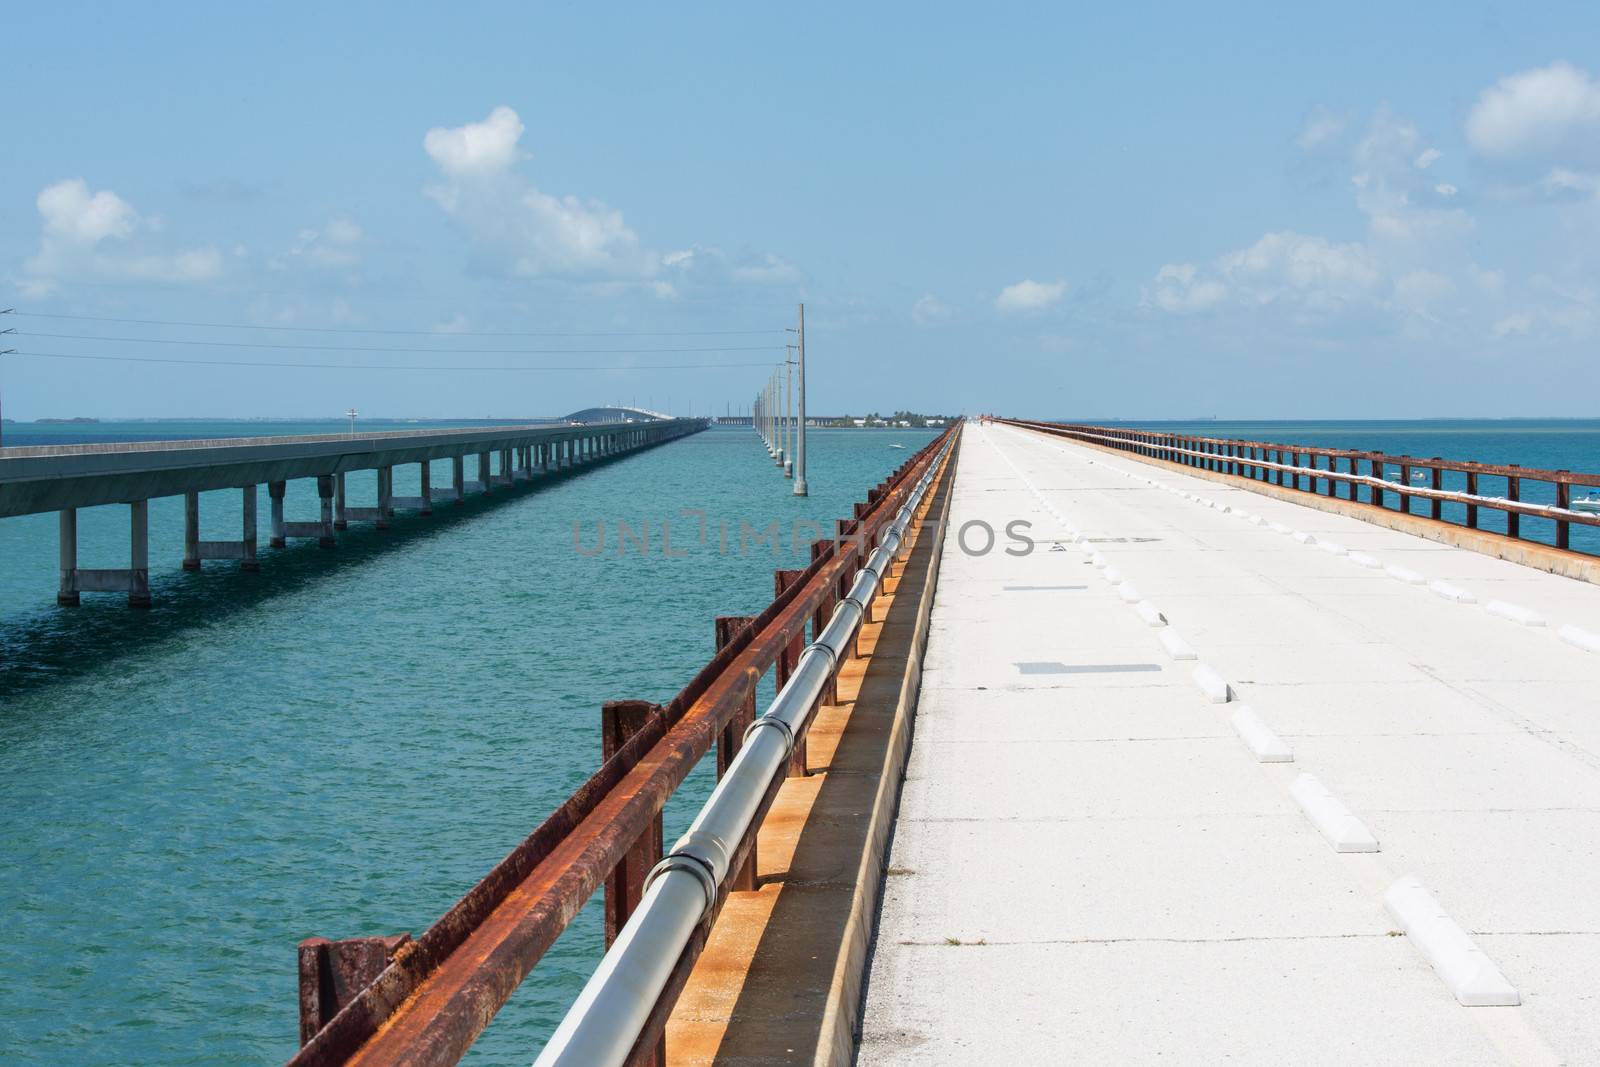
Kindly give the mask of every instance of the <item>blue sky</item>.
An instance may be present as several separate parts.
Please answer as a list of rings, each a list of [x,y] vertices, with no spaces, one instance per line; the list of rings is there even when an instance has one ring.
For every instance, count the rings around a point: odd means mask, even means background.
[[[797,301],[807,302],[813,411],[905,408],[1073,417],[1338,417],[1593,414],[1600,385],[1600,11],[1580,5],[1347,5],[1319,11],[1278,4],[1211,6],[658,5],[608,9],[587,5],[87,5],[59,3],[12,10],[0,83],[8,124],[0,149],[0,301],[19,353],[163,358],[192,364],[4,356],[0,376],[8,416],[338,415],[519,416],[619,400],[702,413],[748,402],[782,352]],[[240,330],[41,318],[45,314],[289,328]],[[221,366],[230,362],[312,363],[313,367]],[[507,364],[580,370],[482,371]]]

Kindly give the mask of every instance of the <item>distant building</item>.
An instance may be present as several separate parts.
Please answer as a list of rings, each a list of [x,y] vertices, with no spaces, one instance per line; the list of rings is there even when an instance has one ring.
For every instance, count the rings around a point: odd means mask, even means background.
[[[865,427],[868,421],[864,418],[852,419],[855,426],[860,427]]]

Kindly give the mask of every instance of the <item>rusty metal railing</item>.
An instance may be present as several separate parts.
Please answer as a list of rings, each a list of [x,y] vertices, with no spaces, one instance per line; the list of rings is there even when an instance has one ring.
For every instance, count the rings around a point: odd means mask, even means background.
[[[1493,464],[1271,442],[1217,438],[1127,428],[1017,420],[1001,421],[1170,463],[1240,477],[1474,529],[1515,540],[1534,541],[1593,557],[1599,550],[1572,545],[1571,526],[1600,527],[1600,474]],[[1552,535],[1548,541],[1523,528],[1523,517],[1549,521]],[[1482,521],[1484,511],[1502,514],[1505,530],[1487,528]],[[1488,492],[1503,487],[1503,496]]]
[[[327,1067],[334,1064],[455,1064],[598,887],[605,886],[607,947],[640,903],[646,874],[661,860],[661,809],[695,765],[715,747],[719,779],[733,760],[754,717],[757,684],[770,669],[780,690],[798,665],[808,626],[816,638],[922,477],[944,458],[960,431],[955,425],[909,460],[856,506],[853,518],[839,521],[835,538],[814,541],[810,566],[776,573],[776,597],[757,617],[717,619],[717,654],[665,707],[638,701],[611,702],[603,710],[604,763],[595,774],[415,942],[399,940],[375,976],[351,965],[319,938],[302,945],[302,1008],[320,1012],[316,1027],[302,1025],[304,1044],[290,1067]],[[676,963],[629,1057],[633,1063],[659,1062],[666,1020],[729,890],[754,888],[756,832],[782,780],[772,782],[746,835],[733,847],[728,877]],[[794,737],[789,776],[805,774],[804,725]],[[305,986],[307,972],[338,978],[330,995]],[[370,939],[358,939],[371,957]]]
[[[840,665],[854,648],[857,634],[895,560],[910,546],[910,526],[937,472],[930,468],[918,478],[911,492],[824,627],[803,650],[792,675],[777,692],[765,713],[745,730],[743,746],[686,833],[645,879],[642,900],[536,1062],[534,1067],[627,1067],[636,1045],[696,928],[719,906],[738,843],[750,837],[790,761],[796,737],[803,735]]]

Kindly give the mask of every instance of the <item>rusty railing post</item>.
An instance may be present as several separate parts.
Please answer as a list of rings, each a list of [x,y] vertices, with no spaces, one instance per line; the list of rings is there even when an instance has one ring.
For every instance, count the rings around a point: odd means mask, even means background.
[[[744,704],[718,736],[716,771],[717,780],[721,779],[742,745],[745,731],[754,720],[756,707],[756,695],[753,686]],[[715,619],[715,644],[718,651],[727,646],[743,628],[754,620],[751,616],[720,616]],[[757,844],[753,839],[747,861],[732,877],[730,883],[730,891],[750,891],[756,889]]]
[[[609,949],[642,897],[644,880],[653,866],[661,859],[663,848],[662,818],[659,811],[650,825],[631,846],[606,879],[604,893],[605,931],[605,947]],[[602,762],[610,759],[637,732],[645,726],[650,718],[661,713],[661,706],[642,700],[606,701],[602,708]]]
[[[780,689],[786,684],[802,653],[805,642],[804,625],[780,651],[774,666],[776,689]],[[804,777],[808,774],[806,741],[803,736],[796,739],[790,758],[788,777]],[[806,571],[795,569],[779,569],[774,572],[774,598],[780,596],[793,584],[801,579]],[[866,615],[866,621],[870,621],[870,608]]]
[[[408,932],[395,935],[334,940],[315,936],[302,940],[298,947],[299,1008],[299,1037],[301,1047],[313,1039],[340,1010],[376,979],[400,950],[412,940]]]
[[[1558,477],[1555,482],[1556,506],[1562,509],[1570,509],[1570,497],[1571,483],[1561,480],[1559,476],[1570,472],[1563,469],[1556,472]],[[1555,523],[1556,533],[1556,547],[1560,549],[1568,549],[1570,544],[1570,525],[1568,521],[1563,519],[1557,519]]]
[[[1520,513],[1513,510],[1506,510],[1507,535],[1514,538],[1520,538]],[[1507,478],[1507,500],[1514,502],[1520,501],[1521,477],[1510,474]],[[1515,468],[1519,465],[1508,463],[1508,467]]]

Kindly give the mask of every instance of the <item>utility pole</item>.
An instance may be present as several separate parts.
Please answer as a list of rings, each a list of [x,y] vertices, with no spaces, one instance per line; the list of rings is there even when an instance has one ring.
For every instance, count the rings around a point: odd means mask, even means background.
[[[793,478],[793,451],[795,435],[793,419],[794,398],[793,391],[793,362],[789,357],[789,351],[796,346],[786,345],[785,376],[785,455],[784,472],[786,478]]]
[[[3,446],[3,401],[0,401],[0,446]],[[10,348],[0,349],[0,357],[12,354],[17,350]],[[8,328],[0,331],[0,335],[15,334],[15,328]],[[0,314],[12,314],[14,311],[13,307],[0,310]]]
[[[802,301],[799,305],[797,356],[798,376],[798,432],[793,495],[808,496],[808,489],[806,467],[806,375],[804,305]]]

